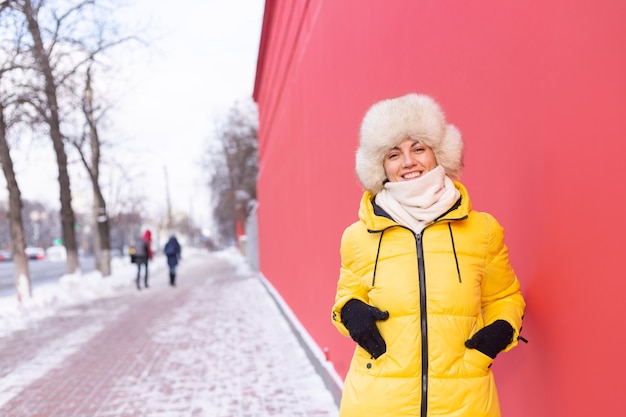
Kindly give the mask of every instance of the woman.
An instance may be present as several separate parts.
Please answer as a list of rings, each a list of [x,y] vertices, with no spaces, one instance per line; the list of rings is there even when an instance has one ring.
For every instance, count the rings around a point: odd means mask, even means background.
[[[441,416],[500,417],[499,403],[490,366],[499,352],[509,350],[517,344],[525,305],[517,278],[510,264],[501,226],[491,215],[472,210],[468,192],[458,180],[462,170],[463,144],[459,130],[447,123],[439,105],[429,96],[410,94],[377,103],[368,110],[362,122],[356,160],[356,172],[365,189],[359,208],[359,220],[344,231],[340,249],[342,263],[332,318],[340,332],[353,338],[357,345],[344,385],[340,411],[341,417],[388,416]]]
[[[164,252],[166,256],[169,269],[170,285],[175,287],[176,283],[176,270],[178,263],[181,258],[181,247],[178,241],[174,235],[171,235],[169,239],[164,248]]]
[[[137,264],[137,270],[136,285],[138,290],[141,290],[140,279],[142,265],[144,268],[144,284],[145,288],[149,288],[148,281],[149,273],[148,268],[148,264],[153,258],[151,230],[147,229],[135,245],[131,251],[131,261]]]

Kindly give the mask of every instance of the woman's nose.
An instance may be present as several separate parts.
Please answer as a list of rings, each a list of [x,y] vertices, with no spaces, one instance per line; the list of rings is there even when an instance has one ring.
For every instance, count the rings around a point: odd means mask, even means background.
[[[402,161],[404,166],[411,166],[415,164],[415,160],[414,159],[410,153],[404,153],[402,157]]]

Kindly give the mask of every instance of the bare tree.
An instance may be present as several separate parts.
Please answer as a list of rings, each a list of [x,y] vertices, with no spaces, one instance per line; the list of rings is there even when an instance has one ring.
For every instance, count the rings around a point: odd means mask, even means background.
[[[210,144],[207,154],[206,168],[210,173],[209,184],[214,202],[213,215],[219,237],[224,244],[230,244],[234,242],[236,237],[236,226],[238,222],[243,224],[248,216],[251,204],[256,198],[256,182],[258,171],[258,117],[255,102],[249,101],[236,102],[230,109],[224,119],[218,122],[215,132],[216,141]]]
[[[6,136],[8,127],[5,117],[6,90],[12,93],[12,108],[20,105],[20,114],[28,116],[24,124],[34,130],[39,123],[47,128],[47,134],[52,140],[58,166],[61,209],[61,236],[67,251],[67,271],[71,273],[79,269],[78,256],[78,240],[75,233],[76,217],[71,204],[72,198],[65,145],[68,140],[80,136],[70,128],[80,112],[87,127],[80,142],[74,141],[81,160],[89,175],[94,193],[95,252],[97,266],[104,276],[110,275],[110,228],[105,198],[99,184],[101,145],[98,132],[92,85],[91,65],[105,50],[134,38],[114,36],[104,28],[96,13],[85,13],[89,9],[93,10],[97,1],[93,0],[50,2],[43,0],[0,0],[0,29],[5,29],[0,34],[0,66],[5,58],[7,65],[0,67],[0,78],[10,71],[20,70],[20,75],[11,78],[12,84],[8,89],[0,90],[1,107],[0,112],[0,157],[9,192],[9,213],[12,248],[16,263],[16,283],[18,287],[18,297],[23,298],[31,294],[27,260],[24,251],[27,241],[22,220],[26,212],[16,180]],[[36,234],[31,237],[36,244],[42,244],[41,224],[37,223]],[[85,74],[84,88],[80,86],[80,77]],[[49,245],[52,239],[49,235],[45,244]],[[44,211],[33,209],[30,214]],[[82,104],[74,99],[80,97]]]
[[[27,299],[31,298],[32,294],[31,284],[27,258],[25,254],[25,249],[26,245],[21,214],[22,205],[21,194],[16,178],[10,153],[7,137],[7,124],[5,120],[5,107],[0,97],[0,161],[7,184],[7,188],[9,196],[9,218],[11,241],[11,251],[13,252],[14,268],[14,276],[17,293],[17,297],[20,302]]]
[[[77,240],[75,231],[76,217],[72,205],[72,197],[65,144],[69,138],[79,136],[70,129],[80,111],[87,120],[89,141],[81,141],[81,147],[85,142],[90,144],[91,159],[86,157],[87,149],[78,147],[81,159],[87,170],[94,189],[94,217],[97,223],[97,249],[109,251],[108,222],[97,222],[106,218],[106,206],[98,183],[100,154],[100,147],[93,108],[92,92],[91,78],[87,86],[90,92],[78,93],[82,90],[80,78],[90,67],[96,57],[104,51],[129,39],[111,35],[114,25],[105,25],[101,19],[106,20],[106,11],[98,10],[98,0],[82,0],[59,2],[49,2],[45,0],[12,0],[9,4],[24,15],[31,40],[30,51],[42,81],[40,90],[34,89],[31,103],[47,126],[57,160],[60,194],[63,243],[67,249],[67,272],[72,273],[79,269]],[[106,275],[110,274],[109,254],[96,250],[99,268]],[[76,105],[75,96],[83,96],[83,105]],[[85,100],[92,100],[86,105]]]
[[[94,86],[94,76],[96,67],[103,70],[98,72],[100,80],[104,79],[104,75],[109,69],[105,63],[107,54],[112,48],[117,47],[130,41],[141,41],[137,36],[122,36],[118,34],[116,23],[105,18],[101,19],[94,17],[89,23],[93,32],[88,40],[84,39],[72,39],[71,43],[79,47],[81,56],[85,57],[86,61],[81,61],[74,69],[77,75],[84,73],[84,87],[79,83],[71,83],[69,78],[66,86],[69,98],[75,98],[70,107],[81,109],[84,127],[74,129],[79,133],[66,135],[66,139],[70,141],[78,153],[80,160],[88,175],[92,190],[93,200],[92,211],[93,231],[93,252],[96,262],[96,268],[105,276],[111,275],[110,254],[111,244],[110,219],[101,183],[102,148],[108,144],[102,141],[100,133],[101,122],[109,108],[103,104],[107,101],[100,94],[96,100],[96,90]],[[81,4],[95,4],[95,1],[77,3]],[[101,17],[107,13],[100,13]]]
[[[90,177],[94,197],[93,212],[93,216],[95,224],[94,233],[94,254],[96,262],[96,268],[101,272],[103,276],[111,276],[110,258],[110,223],[107,211],[106,202],[100,184],[100,146],[101,142],[99,137],[95,114],[93,92],[91,77],[91,66],[89,66],[86,72],[86,77],[83,104],[82,108],[87,124],[87,131],[86,135],[82,135],[79,141],[72,142],[76,148],[83,164]],[[84,143],[88,137],[89,146],[91,157],[89,162],[84,149]]]
[[[8,197],[8,207],[9,227],[14,265],[14,275],[17,297],[20,302],[32,298],[32,290],[27,259],[25,252],[26,242],[22,217],[22,206],[21,192],[17,182],[10,151],[8,138],[9,124],[6,117],[7,111],[7,106],[14,105],[19,101],[16,95],[5,94],[9,89],[3,88],[6,75],[20,70],[19,60],[21,53],[18,42],[10,44],[9,48],[5,43],[0,50],[0,54],[4,58],[0,68],[0,162],[7,185]],[[5,23],[12,21],[14,16],[6,16],[11,11],[4,2],[0,7],[0,19]]]
[[[70,181],[68,170],[67,156],[64,145],[64,137],[61,130],[61,121],[59,99],[59,85],[62,81],[55,77],[54,68],[51,57],[55,46],[59,40],[55,35],[59,33],[60,28],[65,20],[84,4],[82,3],[77,7],[68,11],[55,19],[55,28],[52,32],[52,36],[46,47],[39,22],[39,11],[45,1],[14,0],[11,4],[24,14],[27,24],[27,28],[33,42],[31,50],[36,66],[44,80],[44,86],[43,90],[44,96],[42,102],[31,101],[49,128],[49,133],[56,156],[60,194],[62,229],[62,238],[67,251],[67,273],[73,273],[79,270],[78,250],[75,232],[75,215],[71,204],[72,200]]]

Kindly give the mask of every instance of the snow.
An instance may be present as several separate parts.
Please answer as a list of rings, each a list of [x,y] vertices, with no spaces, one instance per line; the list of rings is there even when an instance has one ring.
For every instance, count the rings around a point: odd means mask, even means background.
[[[129,291],[133,288],[136,266],[123,259],[116,258],[112,262],[112,275],[104,280],[100,273],[96,271],[87,273],[68,274],[61,276],[57,282],[37,286],[33,291],[33,297],[20,303],[15,295],[0,297],[0,337],[6,336],[15,331],[25,329],[33,325],[36,321],[53,315],[63,308],[87,302],[99,298],[113,296],[125,290]],[[19,280],[23,287],[25,283],[25,278]],[[21,288],[22,293],[27,292]]]
[[[114,389],[131,397],[135,394],[151,398],[149,402],[161,410],[155,417],[179,417],[172,414],[172,407],[188,407],[208,413],[203,415],[259,415],[258,410],[273,409],[282,410],[276,416],[311,415],[301,404],[315,404],[315,416],[338,416],[336,404],[307,355],[313,354],[340,387],[342,383],[329,362],[325,361],[322,353],[270,283],[261,275],[259,280],[249,278],[255,275],[239,251],[230,249],[213,254],[228,261],[233,268],[231,275],[240,277],[233,299],[225,299],[216,293],[215,299],[207,301],[206,295],[197,290],[189,301],[192,310],[180,309],[152,330],[152,343],[165,350],[174,341],[184,341],[189,345],[188,349],[175,349],[158,364],[161,370],[159,384],[193,394],[189,404],[174,404],[155,388],[155,379],[130,374],[119,381]],[[0,338],[19,330],[34,328],[40,320],[57,315],[84,314],[84,309],[69,308],[97,300],[129,293],[139,294],[135,286],[136,266],[125,259],[116,259],[112,264],[112,275],[104,279],[98,272],[64,275],[56,283],[35,287],[32,299],[19,303],[14,295],[0,298]],[[104,323],[96,320],[88,325],[72,330],[40,349],[37,355],[18,365],[3,377],[0,386],[0,408],[6,405],[27,387],[63,363],[103,329]],[[244,328],[237,330],[238,324],[229,324],[230,319],[242,324],[242,318],[227,316],[228,303],[243,304],[260,313],[249,321],[263,327],[256,334]],[[215,346],[209,351],[221,358],[217,364],[206,357],[206,343],[213,343],[203,335],[212,335],[216,340],[222,332],[230,333],[221,339],[226,341],[224,346]],[[217,312],[216,320],[198,320],[191,315],[205,310],[208,302]],[[166,266],[165,259],[157,254],[150,270],[153,277]],[[209,368],[220,376],[215,382],[205,380],[201,371]],[[122,305],[106,313],[112,319],[129,307]],[[266,352],[266,368],[255,370],[259,365],[259,352]],[[250,354],[243,358],[239,353],[241,341],[250,347]],[[296,337],[286,339],[284,335],[292,332],[299,335],[300,343]],[[225,337],[234,331],[239,332],[239,338]],[[263,285],[272,296],[258,297],[264,293]],[[186,253],[186,259],[191,259],[193,254],[190,248]],[[293,398],[293,404],[285,404],[284,398]],[[236,402],[243,409],[230,410]],[[276,384],[276,379],[284,379],[283,385]],[[281,313],[287,320],[276,320]],[[309,347],[306,351],[302,345],[302,339]],[[194,341],[190,337],[204,339]]]
[[[18,395],[24,388],[43,376],[51,370],[61,365],[63,361],[77,351],[81,345],[89,340],[97,333],[101,330],[101,324],[95,323],[86,328],[82,328],[70,333],[46,346],[39,352],[35,358],[21,364],[8,375],[3,376],[1,384],[3,388],[0,392],[0,407]]]

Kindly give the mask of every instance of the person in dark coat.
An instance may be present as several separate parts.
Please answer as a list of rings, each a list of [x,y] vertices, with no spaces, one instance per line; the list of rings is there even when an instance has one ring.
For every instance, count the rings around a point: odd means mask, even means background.
[[[178,241],[173,234],[169,239],[164,248],[164,252],[167,258],[167,262],[169,267],[170,285],[175,287],[176,269],[178,263],[181,258],[181,247]]]
[[[145,288],[148,288],[148,262],[153,259],[153,254],[151,246],[152,242],[150,230],[146,230],[144,234],[135,247],[133,257],[133,262],[137,264],[137,274],[136,281],[137,289],[140,290],[141,288],[140,282],[141,270],[143,264],[145,270],[144,275],[144,284]]]

